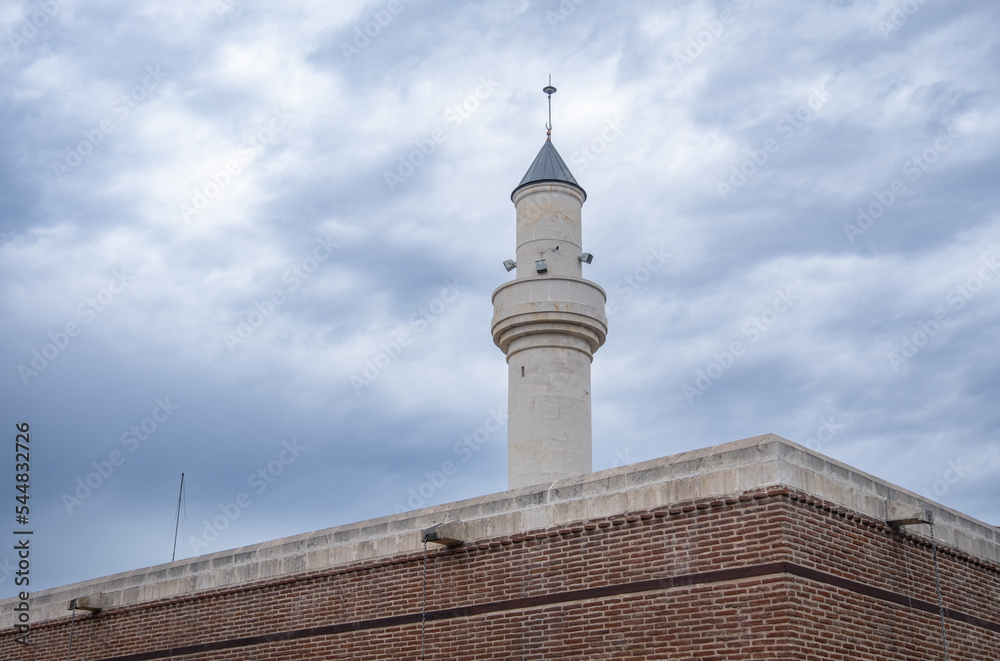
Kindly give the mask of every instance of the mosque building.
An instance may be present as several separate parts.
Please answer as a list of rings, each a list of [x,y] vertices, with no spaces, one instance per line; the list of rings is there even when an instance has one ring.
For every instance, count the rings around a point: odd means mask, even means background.
[[[495,289],[492,335],[508,363],[508,491],[341,526],[31,593],[29,631],[19,629],[23,602],[16,597],[0,602],[0,659],[35,661],[272,660],[528,659],[913,660],[1000,660],[1000,530],[773,434],[764,435],[593,473],[591,455],[591,363],[608,334],[605,291],[582,276],[592,257],[583,240],[583,206],[588,197],[548,137],[511,196],[516,212],[516,257],[504,263],[515,276]]]

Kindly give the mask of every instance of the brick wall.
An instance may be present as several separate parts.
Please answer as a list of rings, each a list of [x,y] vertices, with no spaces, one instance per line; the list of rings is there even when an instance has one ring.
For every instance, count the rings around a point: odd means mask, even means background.
[[[501,538],[470,541],[455,550],[429,545],[426,563],[426,659],[839,659],[943,659],[931,549],[926,541],[800,492],[777,488],[724,499],[709,499]],[[29,647],[14,644],[12,631],[0,633],[0,659],[66,660],[72,625],[72,659],[244,659],[420,659],[424,558],[418,553],[142,604],[34,626]],[[950,658],[983,661],[1000,659],[1000,568],[973,557],[938,548]]]

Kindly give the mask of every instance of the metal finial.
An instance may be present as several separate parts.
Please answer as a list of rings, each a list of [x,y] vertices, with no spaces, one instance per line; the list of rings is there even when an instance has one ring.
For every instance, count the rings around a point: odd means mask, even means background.
[[[547,136],[550,137],[551,135],[552,124],[551,119],[551,100],[552,94],[558,90],[551,84],[551,74],[549,74],[549,84],[541,90],[548,95],[548,120],[546,124]]]

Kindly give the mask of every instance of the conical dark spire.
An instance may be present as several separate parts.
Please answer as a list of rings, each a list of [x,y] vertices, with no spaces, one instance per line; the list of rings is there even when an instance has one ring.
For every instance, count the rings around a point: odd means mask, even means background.
[[[578,183],[553,145],[550,139],[546,139],[541,149],[521,181],[512,193],[512,197],[521,188],[529,184],[544,182],[560,182],[569,184],[579,189],[586,200],[586,192]]]

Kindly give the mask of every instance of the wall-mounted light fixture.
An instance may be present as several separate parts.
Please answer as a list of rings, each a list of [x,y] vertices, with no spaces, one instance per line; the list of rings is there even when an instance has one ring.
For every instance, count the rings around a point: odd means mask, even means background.
[[[547,265],[545,259],[539,259],[541,260],[536,260],[535,264],[536,272],[541,273],[545,273],[547,270]]]
[[[515,261],[508,259],[504,260],[503,264],[507,271],[508,272],[514,269],[517,265]]]
[[[582,262],[587,264],[591,264],[593,260],[593,254],[586,252],[579,254],[578,259]]]

